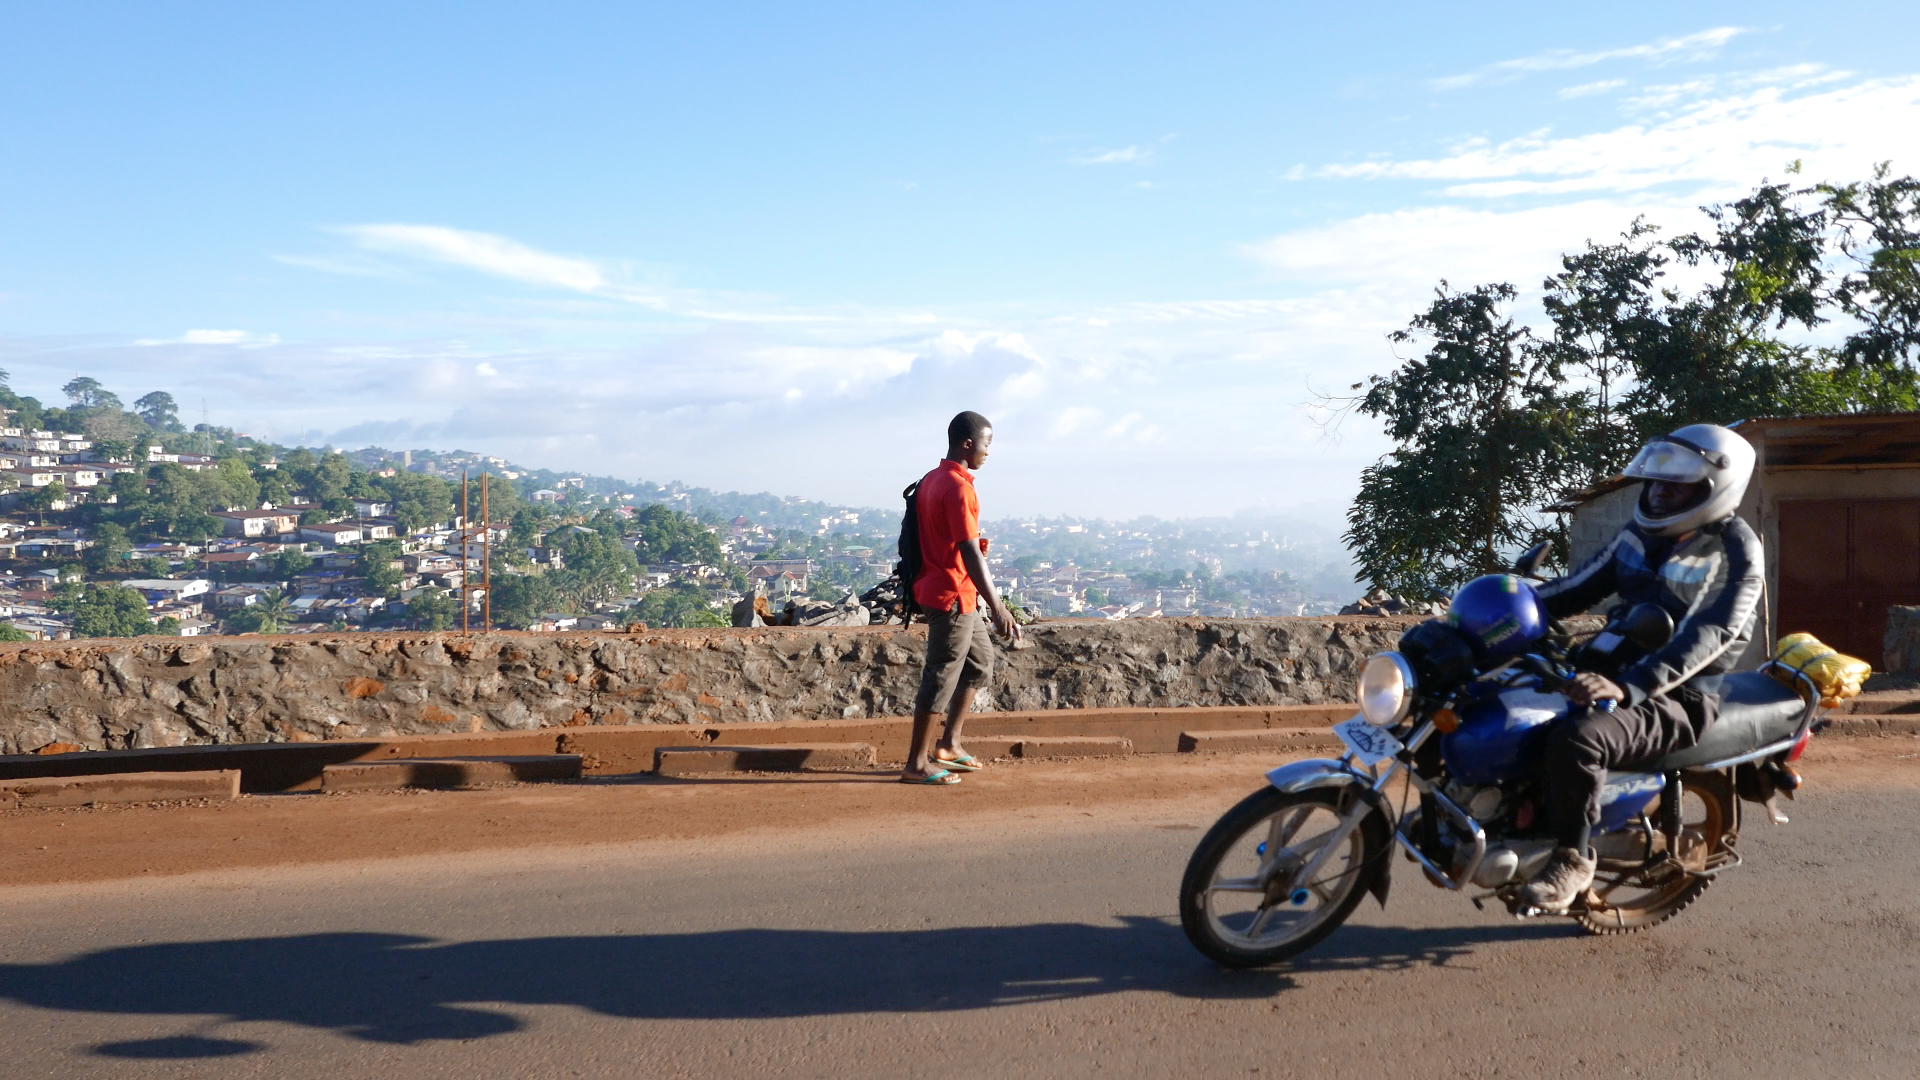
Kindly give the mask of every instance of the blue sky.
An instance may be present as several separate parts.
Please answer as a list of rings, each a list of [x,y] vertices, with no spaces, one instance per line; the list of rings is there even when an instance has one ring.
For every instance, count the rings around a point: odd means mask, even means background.
[[[0,54],[0,356],[17,389],[51,400],[74,373],[96,375],[126,398],[166,388],[197,414],[276,440],[483,449],[536,465],[884,505],[937,455],[944,418],[970,406],[995,418],[1000,440],[982,490],[991,513],[1183,514],[1300,507],[1333,519],[1382,441],[1357,422],[1330,443],[1305,407],[1314,394],[1393,365],[1385,334],[1404,323],[1438,279],[1538,283],[1560,252],[1615,233],[1639,213],[1672,228],[1803,158],[1810,178],[1853,179],[1879,160],[1920,171],[1920,6],[1905,4],[1482,5],[1465,14],[1428,5],[978,5],[952,10],[885,5],[97,4],[8,5]]]

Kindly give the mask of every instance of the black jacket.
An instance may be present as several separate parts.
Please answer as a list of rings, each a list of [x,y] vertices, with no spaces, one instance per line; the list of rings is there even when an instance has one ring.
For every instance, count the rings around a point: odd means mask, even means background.
[[[1616,594],[1627,604],[1654,602],[1674,616],[1676,632],[1667,645],[1625,668],[1619,680],[1635,706],[1653,695],[1665,694],[1697,675],[1725,673],[1734,667],[1751,638],[1763,592],[1764,556],[1759,538],[1747,523],[1735,516],[1696,530],[1677,545],[1671,539],[1649,536],[1631,522],[1608,545],[1567,576],[1544,585],[1538,590],[1550,615],[1559,617],[1583,611]]]

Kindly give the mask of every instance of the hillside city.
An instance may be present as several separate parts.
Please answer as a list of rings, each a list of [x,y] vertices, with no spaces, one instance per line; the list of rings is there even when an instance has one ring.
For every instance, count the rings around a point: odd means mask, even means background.
[[[6,389],[0,377],[0,640],[479,627],[554,630],[728,625],[743,598],[773,612],[805,601],[852,602],[892,575],[901,512],[524,468],[502,458],[462,451],[288,448],[205,423],[186,429],[170,394],[151,392],[127,407],[96,380],[80,377],[66,384],[67,407],[50,407]],[[1011,602],[1034,617],[1102,619],[1330,614],[1358,592],[1337,539],[1302,524],[1241,517],[1199,521],[1034,519],[988,521],[992,571]]]

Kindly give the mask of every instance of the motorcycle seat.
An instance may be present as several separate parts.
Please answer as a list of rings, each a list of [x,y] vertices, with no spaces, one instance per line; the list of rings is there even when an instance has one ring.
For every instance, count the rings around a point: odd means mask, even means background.
[[[1702,691],[1720,697],[1720,713],[1697,744],[1645,764],[1642,768],[1655,772],[1679,770],[1742,754],[1790,737],[1797,728],[1806,704],[1796,691],[1761,672],[1753,671],[1697,678],[1690,683]]]

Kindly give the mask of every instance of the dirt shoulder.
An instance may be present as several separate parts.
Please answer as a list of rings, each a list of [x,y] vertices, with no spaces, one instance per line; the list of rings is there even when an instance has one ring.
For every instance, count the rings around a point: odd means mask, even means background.
[[[1259,785],[1262,772],[1282,759],[1266,754],[1138,755],[1124,760],[996,763],[954,788],[901,786],[892,772],[746,776],[692,780],[645,778],[511,786],[464,792],[419,791],[253,796],[206,804],[157,804],[0,812],[0,880],[11,886],[78,883],[254,867],[272,867],[533,848],[705,839],[772,832],[858,831],[879,824],[945,823],[973,819],[996,828],[1035,814],[1085,816],[1165,807],[1191,817],[1197,808],[1216,815]],[[1920,787],[1920,738],[1817,740],[1801,769],[1810,784],[1849,788]]]

